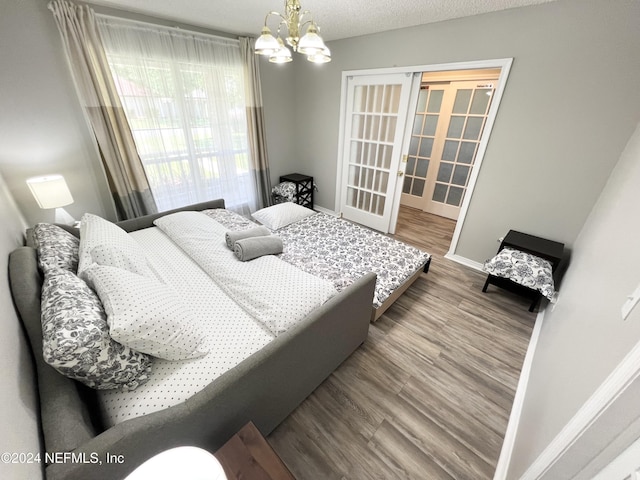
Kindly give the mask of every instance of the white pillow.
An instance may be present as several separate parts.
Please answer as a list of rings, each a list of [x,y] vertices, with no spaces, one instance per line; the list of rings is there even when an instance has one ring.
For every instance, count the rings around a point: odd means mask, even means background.
[[[257,220],[271,230],[277,230],[316,213],[312,210],[295,203],[289,202],[285,202],[261,209],[251,215]]]
[[[120,227],[96,215],[85,213],[81,219],[79,252],[78,275],[86,282],[85,270],[95,263],[127,269],[131,271],[151,278],[155,278],[148,264],[142,247]]]
[[[152,278],[151,270],[144,254],[134,249],[124,249],[115,245],[109,244],[101,244],[91,248],[90,255],[92,260],[99,265],[109,266],[127,270],[130,272]]]
[[[203,344],[204,336],[192,311],[182,301],[177,292],[170,287],[156,280],[119,268],[94,264],[86,270],[86,275],[94,287],[103,304],[111,337],[116,341],[137,351],[169,360],[180,360],[198,357],[208,353]]]

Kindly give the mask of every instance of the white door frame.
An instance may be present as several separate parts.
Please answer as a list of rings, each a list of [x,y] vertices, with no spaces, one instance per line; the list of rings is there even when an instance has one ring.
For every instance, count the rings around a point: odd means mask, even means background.
[[[473,193],[489,139],[513,60],[513,58],[498,59],[426,65],[360,70],[342,71],[338,152],[339,152],[336,180],[336,197],[334,209],[338,213],[342,200],[341,196],[342,172],[341,156],[344,148],[344,121],[346,109],[347,78],[351,76],[370,75],[389,73],[416,73],[455,70],[463,70],[493,68],[501,68],[500,74],[481,140],[479,144],[474,165],[471,172],[467,189],[462,203],[460,212],[447,257],[456,259],[455,252]],[[394,233],[399,209],[399,194],[394,204],[389,231]],[[406,165],[401,163],[402,169]]]

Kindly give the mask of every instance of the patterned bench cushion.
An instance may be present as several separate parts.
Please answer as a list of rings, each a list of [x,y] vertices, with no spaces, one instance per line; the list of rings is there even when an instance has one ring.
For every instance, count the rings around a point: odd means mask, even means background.
[[[550,300],[553,296],[555,291],[552,273],[552,267],[549,261],[528,253],[523,252],[511,248],[505,247],[494,257],[484,263],[483,270],[488,273],[495,276],[509,279],[513,282],[538,291]]]

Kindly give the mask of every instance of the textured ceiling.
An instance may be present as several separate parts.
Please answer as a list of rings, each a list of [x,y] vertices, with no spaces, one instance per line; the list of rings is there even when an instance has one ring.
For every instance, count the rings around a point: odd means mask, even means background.
[[[547,2],[551,0],[343,0],[301,0],[302,10],[309,10],[321,28],[321,34],[326,41],[334,40],[479,14]],[[93,4],[106,6],[235,34],[257,36],[263,24],[265,15],[270,11],[284,12],[284,0],[88,0]]]

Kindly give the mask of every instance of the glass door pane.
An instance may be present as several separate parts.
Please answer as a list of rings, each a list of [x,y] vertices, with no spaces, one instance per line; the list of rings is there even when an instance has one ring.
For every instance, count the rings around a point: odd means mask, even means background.
[[[353,83],[348,87],[345,117],[344,155],[342,159],[343,177],[342,213],[346,217],[376,229],[388,231],[391,212],[390,205],[398,178],[396,174],[400,159],[401,142],[407,117],[407,111],[413,77],[402,74],[388,74],[357,77],[349,80]],[[427,141],[422,149],[428,149]]]
[[[423,85],[420,91],[413,126],[411,139],[408,154],[402,193],[406,195],[416,197],[416,201],[409,198],[403,198],[403,203],[410,205],[417,202],[421,202],[426,184],[426,180],[433,151],[435,137],[439,120],[444,90],[440,88]]]
[[[390,165],[388,151],[388,147],[392,146],[399,101],[402,85],[393,84],[389,85],[364,85],[355,87],[355,100],[352,116],[351,143],[351,154],[348,159],[349,171],[356,172],[355,167],[358,167],[357,174],[349,174],[347,186],[350,192],[347,201],[348,206],[376,215],[382,215],[386,199],[384,194],[388,187]]]

